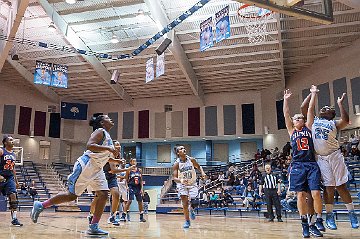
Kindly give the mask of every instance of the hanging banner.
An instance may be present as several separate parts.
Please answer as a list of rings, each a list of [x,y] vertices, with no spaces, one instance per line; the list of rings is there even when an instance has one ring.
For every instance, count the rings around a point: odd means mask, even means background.
[[[165,61],[164,57],[165,53],[164,53],[160,55],[157,55],[156,72],[156,76],[157,78],[164,74],[165,72]]]
[[[68,67],[64,65],[54,64],[53,63],[52,77],[51,86],[55,87],[66,88],[67,88],[68,78]]]
[[[153,58],[150,58],[146,63],[146,83],[147,83],[153,80],[154,78],[154,67]]]
[[[204,51],[209,48],[213,46],[213,34],[212,25],[213,25],[212,21],[212,17],[209,17],[207,20],[203,21],[200,25],[200,31],[201,29],[200,36],[200,51]]]
[[[216,22],[216,41],[217,43],[221,41],[230,37],[230,27],[229,10],[229,6],[227,6],[215,14]]]
[[[52,65],[51,63],[47,63],[40,61],[36,61],[36,66],[34,76],[34,83],[37,84],[48,85],[48,87],[51,83],[51,77]]]

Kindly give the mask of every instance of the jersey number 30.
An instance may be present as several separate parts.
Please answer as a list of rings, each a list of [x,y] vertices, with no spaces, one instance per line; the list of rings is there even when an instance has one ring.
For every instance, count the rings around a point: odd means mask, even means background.
[[[304,150],[309,150],[308,139],[306,138],[299,138],[295,141],[297,142],[297,147],[299,151]]]

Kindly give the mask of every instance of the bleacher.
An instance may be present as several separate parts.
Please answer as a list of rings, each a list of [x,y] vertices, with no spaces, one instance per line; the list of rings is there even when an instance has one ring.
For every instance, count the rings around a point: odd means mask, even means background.
[[[19,166],[16,167],[17,176],[20,186],[22,183],[26,183],[26,185],[30,185],[33,180],[35,182],[35,186],[37,193],[36,200],[47,200],[50,196],[49,192],[43,180],[39,174],[37,169],[35,165],[32,161],[25,161],[24,160],[23,165]],[[29,210],[31,208],[33,204],[33,200],[30,196],[29,194],[25,195],[20,193],[20,191],[18,188],[19,211],[25,210]]]
[[[205,215],[231,216],[240,217],[248,216],[265,217],[267,216],[266,204],[263,199],[258,199],[254,202],[250,203],[250,208],[244,208],[241,195],[235,195],[233,190],[232,195],[234,202],[226,207],[216,208],[203,205],[197,208],[197,213]],[[359,191],[360,185],[360,162],[354,162],[353,160],[349,159],[347,163],[349,171],[353,178],[349,182],[349,189],[352,197],[356,212],[360,214],[360,195]],[[160,213],[182,213],[180,201],[179,197],[177,195],[175,185],[172,185],[168,191],[160,200],[161,205],[159,205],[157,212]],[[337,219],[347,219],[347,211],[340,197],[335,197],[334,213]],[[208,173],[217,172],[225,172],[228,168],[226,164],[221,166],[207,167],[206,169]],[[285,217],[298,218],[298,212],[289,212],[283,209],[283,216]],[[281,174],[281,170],[274,170],[274,174]],[[249,164],[243,164],[243,167],[249,168]],[[167,204],[170,206],[166,209]],[[287,181],[283,182],[287,185]],[[177,203],[179,207],[175,207]]]

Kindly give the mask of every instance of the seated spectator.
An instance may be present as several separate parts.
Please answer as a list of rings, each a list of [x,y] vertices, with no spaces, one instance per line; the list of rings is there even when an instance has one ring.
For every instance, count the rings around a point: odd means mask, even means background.
[[[245,206],[247,210],[249,209],[249,205],[250,203],[255,201],[255,193],[251,185],[248,185],[244,192],[242,198],[243,196],[243,206]]]
[[[225,192],[224,200],[223,202],[225,207],[228,207],[228,205],[234,203],[234,200],[231,195],[227,192]]]
[[[354,145],[353,145],[349,154],[349,156],[355,157],[354,158],[354,160],[357,161],[359,160],[360,154],[360,150]]]
[[[33,200],[35,200],[35,198],[38,198],[38,193],[35,187],[35,181],[32,181],[31,186],[28,187],[28,192]]]
[[[26,184],[23,182],[20,187],[20,190],[19,194],[23,194],[26,195],[28,194]]]
[[[275,148],[272,154],[271,155],[272,160],[273,159],[278,157],[280,152],[279,151],[278,147],[275,147]]]
[[[208,206],[209,204],[208,198],[208,194],[205,192],[200,192],[199,195],[199,201],[200,205],[204,205]]]
[[[233,164],[231,164],[227,171],[225,176],[227,177],[225,178],[229,178],[229,176],[235,172],[235,168]]]
[[[297,203],[296,192],[287,191],[286,198],[281,200],[281,204],[285,210],[289,211],[294,212],[297,210]]]
[[[351,134],[351,136],[349,140],[351,144],[351,147],[355,146],[355,148],[357,148],[359,144],[359,137],[355,136],[353,135],[355,134]]]
[[[224,181],[225,180],[225,176],[223,172],[221,171],[219,174],[217,179],[220,181]]]
[[[206,184],[206,178],[201,178],[201,176],[198,180],[198,182],[199,190],[200,188],[204,189]]]
[[[228,176],[227,186],[233,187],[235,180],[235,178],[234,173],[230,173],[229,178]]]
[[[233,190],[234,189],[236,190],[236,194],[238,195],[242,195],[244,190],[245,190],[245,185],[243,183],[242,176],[240,175],[238,175],[234,182]]]
[[[215,194],[215,192],[211,192],[210,195],[209,206],[211,207],[216,206],[214,207],[218,207],[218,196],[219,195]]]

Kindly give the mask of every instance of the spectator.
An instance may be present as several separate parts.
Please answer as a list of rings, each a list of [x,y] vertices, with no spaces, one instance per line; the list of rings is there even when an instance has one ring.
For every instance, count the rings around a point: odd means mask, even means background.
[[[26,184],[23,182],[20,187],[20,190],[19,194],[23,194],[26,195],[28,194]]]
[[[223,172],[221,170],[220,174],[219,174],[217,179],[222,182],[225,180],[225,176]]]
[[[35,198],[38,198],[38,193],[36,189],[35,183],[34,179],[31,183],[31,186],[28,187],[28,192],[33,200],[34,202]]]
[[[351,144],[352,148],[354,145],[356,149],[357,148],[359,144],[359,137],[354,136],[354,134],[351,134],[351,136],[349,140]]]
[[[255,161],[258,161],[260,159],[261,155],[261,153],[259,149],[257,149],[257,151],[254,156]]]
[[[284,157],[285,156],[289,156],[290,155],[291,147],[290,142],[288,142],[284,145],[283,150]]]
[[[199,197],[199,201],[200,205],[204,205],[208,206],[209,204],[208,198],[208,194],[206,192],[202,191],[201,193],[200,191]]]
[[[349,156],[355,157],[354,158],[354,160],[357,161],[359,160],[360,154],[360,150],[354,145],[353,145],[351,150],[349,154]]]
[[[289,211],[294,212],[297,210],[297,203],[296,192],[294,192],[288,191],[285,199],[281,200],[281,204],[285,210]]]
[[[234,200],[231,195],[227,192],[226,191],[224,198],[224,206],[227,207],[228,207],[228,205],[233,203],[234,201]]]
[[[233,187],[235,180],[235,178],[234,173],[230,173],[229,178],[228,176],[227,186]]]
[[[226,178],[230,178],[228,177],[232,174],[234,174],[235,170],[235,166],[234,168],[233,164],[231,164],[226,173]]]
[[[275,147],[275,148],[271,156],[271,158],[277,158],[278,157],[280,152],[279,151],[278,147]]]
[[[144,214],[148,214],[148,209],[150,202],[150,197],[148,193],[149,192],[144,192],[143,200],[143,204]]]
[[[249,205],[250,203],[255,201],[255,193],[251,185],[248,185],[244,192],[242,198],[243,196],[243,206],[245,206],[247,210],[249,209]]]
[[[213,207],[213,205],[216,207],[218,207],[218,195],[213,192],[211,192],[210,195],[210,207]]]
[[[238,175],[235,181],[234,182],[234,187],[232,187],[236,190],[236,194],[238,195],[242,195],[244,190],[245,190],[245,185],[243,184],[242,175]]]

